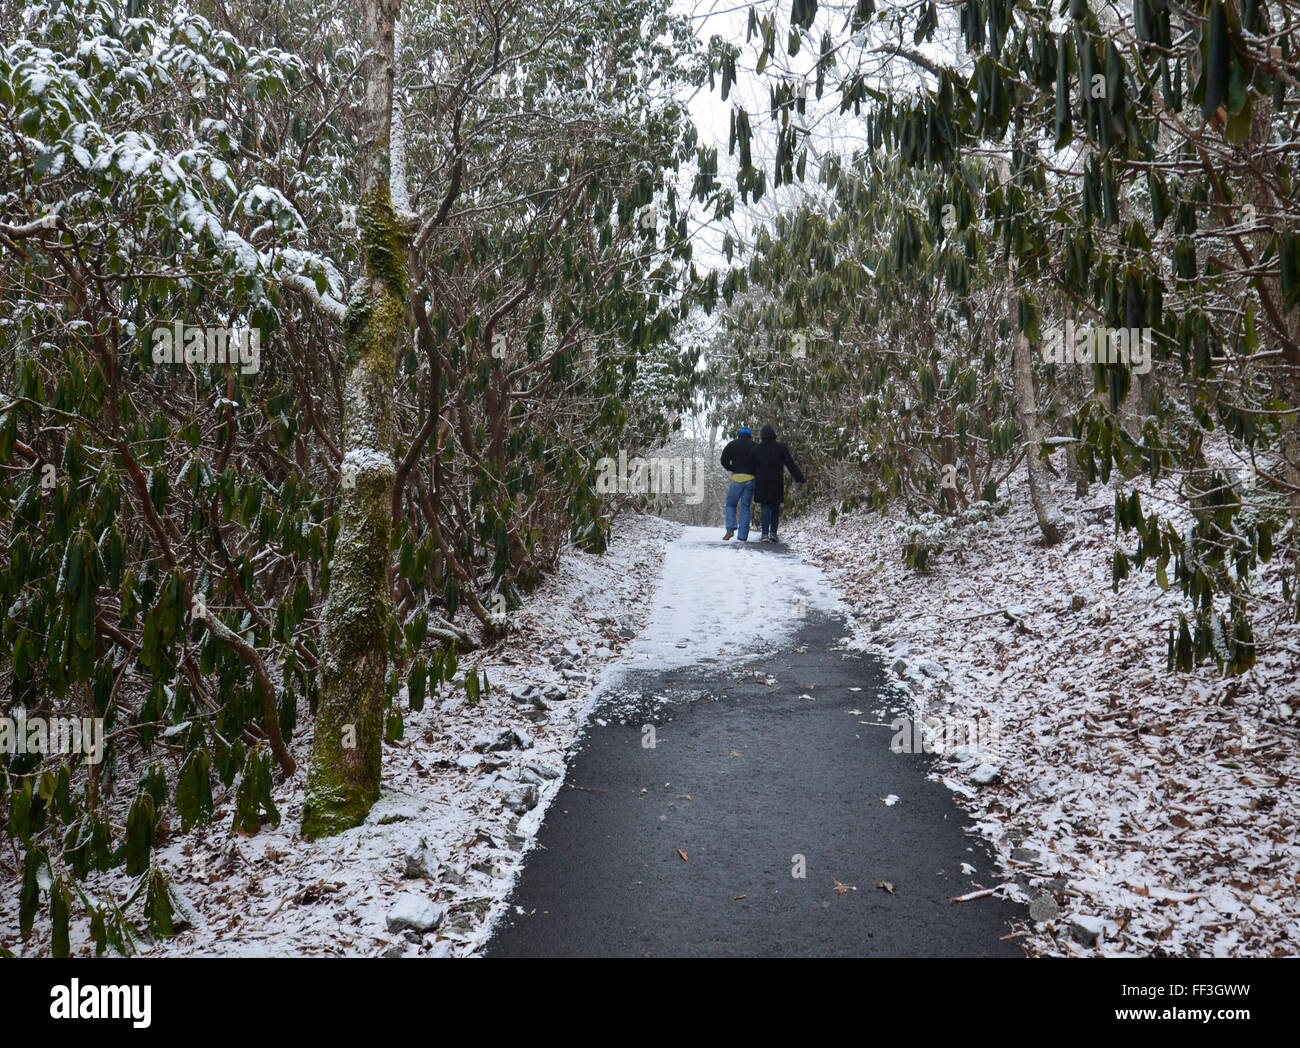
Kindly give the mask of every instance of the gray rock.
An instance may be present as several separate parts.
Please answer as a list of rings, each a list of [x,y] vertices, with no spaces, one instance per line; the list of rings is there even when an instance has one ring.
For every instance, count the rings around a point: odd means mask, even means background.
[[[583,681],[587,680],[587,674],[571,669],[566,669],[561,672],[564,679],[570,681]]]
[[[1095,944],[1104,930],[1104,921],[1099,917],[1087,915],[1079,915],[1072,918],[1070,926],[1072,937],[1082,945],[1091,946]]]
[[[524,715],[526,720],[535,725],[543,725],[549,722],[550,717],[547,712],[540,710],[530,710]]]
[[[470,932],[474,930],[478,923],[475,915],[471,912],[462,912],[455,915],[449,922],[447,926],[448,930],[453,930],[463,932]]]
[[[494,736],[480,736],[474,739],[471,745],[476,751],[501,752],[517,748],[527,748],[530,744],[528,738],[513,728],[503,728]]]
[[[499,857],[477,861],[470,867],[479,872],[486,874],[494,879],[504,879],[509,876],[509,866]]]
[[[1029,905],[1029,918],[1037,923],[1053,920],[1059,914],[1059,905],[1051,894],[1044,893],[1035,898]]]
[[[446,908],[430,899],[419,895],[408,894],[399,897],[394,903],[387,916],[386,925],[389,932],[398,932],[413,931],[420,934],[437,929],[446,917]]]
[[[455,885],[460,885],[464,883],[464,876],[462,872],[449,866],[442,871],[441,878],[444,883]]]
[[[562,649],[565,655],[574,659],[581,658],[583,654],[581,647],[576,642],[571,640],[563,645]]]
[[[595,649],[595,656],[602,658],[607,658],[613,656],[613,651],[609,648],[604,646],[600,646]]]
[[[535,807],[539,800],[539,792],[536,785],[525,783],[511,788],[503,794],[503,803],[506,808],[519,814],[523,814]]]
[[[530,706],[536,709],[545,711],[550,708],[543,698],[540,690],[529,688],[519,697],[514,699],[517,705],[526,706]]]
[[[939,679],[947,676],[947,671],[938,663],[931,661],[922,661],[917,664],[917,668],[924,674],[929,677]]]
[[[1071,595],[1070,606],[1070,610],[1076,612],[1084,610],[1089,605],[1089,596],[1082,592],[1077,592]]]
[[[900,677],[904,676],[908,669],[908,663],[903,657],[897,657],[891,665],[891,672]]]
[[[545,780],[552,780],[560,777],[561,773],[560,771],[548,765],[538,762],[530,762],[525,766]]]
[[[1040,856],[1040,852],[1036,849],[1025,847],[1015,847],[1011,853],[1011,858],[1016,861],[1031,862],[1037,861]]]
[[[984,752],[978,744],[963,744],[952,749],[946,757],[954,763],[963,764],[978,759]]]
[[[1000,772],[998,768],[989,764],[982,764],[971,774],[971,781],[975,784],[981,786],[989,785],[998,781],[1000,777]]]
[[[401,958],[405,952],[405,948],[400,944],[394,944],[385,949],[381,954],[381,958]]]
[[[427,842],[422,838],[419,845],[407,851],[404,857],[404,877],[409,879],[414,878],[432,878],[431,870],[436,868],[436,861],[428,847]]]

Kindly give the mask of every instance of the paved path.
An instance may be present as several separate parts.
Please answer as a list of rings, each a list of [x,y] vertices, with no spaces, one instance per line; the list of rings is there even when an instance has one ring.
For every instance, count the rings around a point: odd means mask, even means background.
[[[978,839],[963,832],[964,818],[945,788],[924,778],[927,758],[891,753],[883,671],[875,658],[842,648],[846,625],[820,574],[780,547],[723,545],[714,529],[689,529],[669,552],[654,615],[627,659],[600,681],[595,715],[570,764],[565,786],[552,804],[502,920],[483,953],[491,956],[1021,956],[1014,942],[1001,940],[1022,909],[989,897],[953,905],[948,898],[998,883]]]

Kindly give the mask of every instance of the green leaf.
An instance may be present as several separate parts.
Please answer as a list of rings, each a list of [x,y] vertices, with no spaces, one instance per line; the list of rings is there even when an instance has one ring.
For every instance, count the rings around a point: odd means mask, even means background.
[[[54,958],[65,958],[70,956],[69,929],[70,919],[70,893],[59,879],[50,888],[50,903],[52,926],[51,950]]]
[[[1206,12],[1207,17],[1203,55],[1204,59],[1202,114],[1204,119],[1209,120],[1217,111],[1224,99],[1228,88],[1230,71],[1230,45],[1227,20],[1223,0],[1208,0]]]
[[[148,868],[150,851],[152,847],[155,830],[155,805],[152,797],[147,791],[138,793],[129,810],[122,848],[126,863],[126,870],[129,875],[138,876]]]
[[[188,832],[192,826],[199,822],[207,823],[211,820],[214,808],[211,790],[211,761],[209,752],[205,746],[192,751],[185,760],[177,780],[176,805],[182,820],[182,832]]]
[[[145,913],[149,923],[149,931],[156,937],[170,937],[175,934],[174,913],[170,897],[169,884],[167,877],[160,868],[154,865],[146,875],[147,881],[145,904]]]
[[[410,708],[414,711],[420,711],[424,708],[429,672],[423,657],[418,657],[413,660],[408,677],[408,698]]]
[[[30,935],[36,914],[39,908],[40,874],[41,868],[47,865],[47,858],[44,852],[36,847],[28,850],[24,861],[22,879],[19,894],[19,931],[24,940]]]

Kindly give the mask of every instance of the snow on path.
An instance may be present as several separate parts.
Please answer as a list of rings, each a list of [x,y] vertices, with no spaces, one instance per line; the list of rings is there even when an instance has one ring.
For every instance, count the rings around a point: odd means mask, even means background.
[[[809,612],[842,613],[842,605],[817,568],[777,548],[759,544],[754,536],[749,542],[721,541],[717,528],[689,527],[668,550],[649,621],[618,669],[624,671],[642,668],[669,669],[758,656],[769,652],[792,638]]]

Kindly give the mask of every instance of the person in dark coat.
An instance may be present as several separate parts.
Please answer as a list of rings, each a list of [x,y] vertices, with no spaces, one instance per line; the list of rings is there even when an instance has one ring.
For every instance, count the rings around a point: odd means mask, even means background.
[[[762,533],[760,541],[776,542],[781,503],[784,499],[784,472],[787,468],[798,484],[805,484],[805,479],[789,450],[787,445],[777,440],[775,431],[771,425],[764,425],[761,432],[762,439],[755,449],[755,481],[754,498],[760,503]]]
[[[731,475],[725,506],[726,531],[722,539],[729,540],[739,529],[738,541],[747,542],[755,484],[755,456],[756,446],[752,437],[752,432],[746,425],[738,430],[737,437],[726,445],[721,455],[720,463]]]

